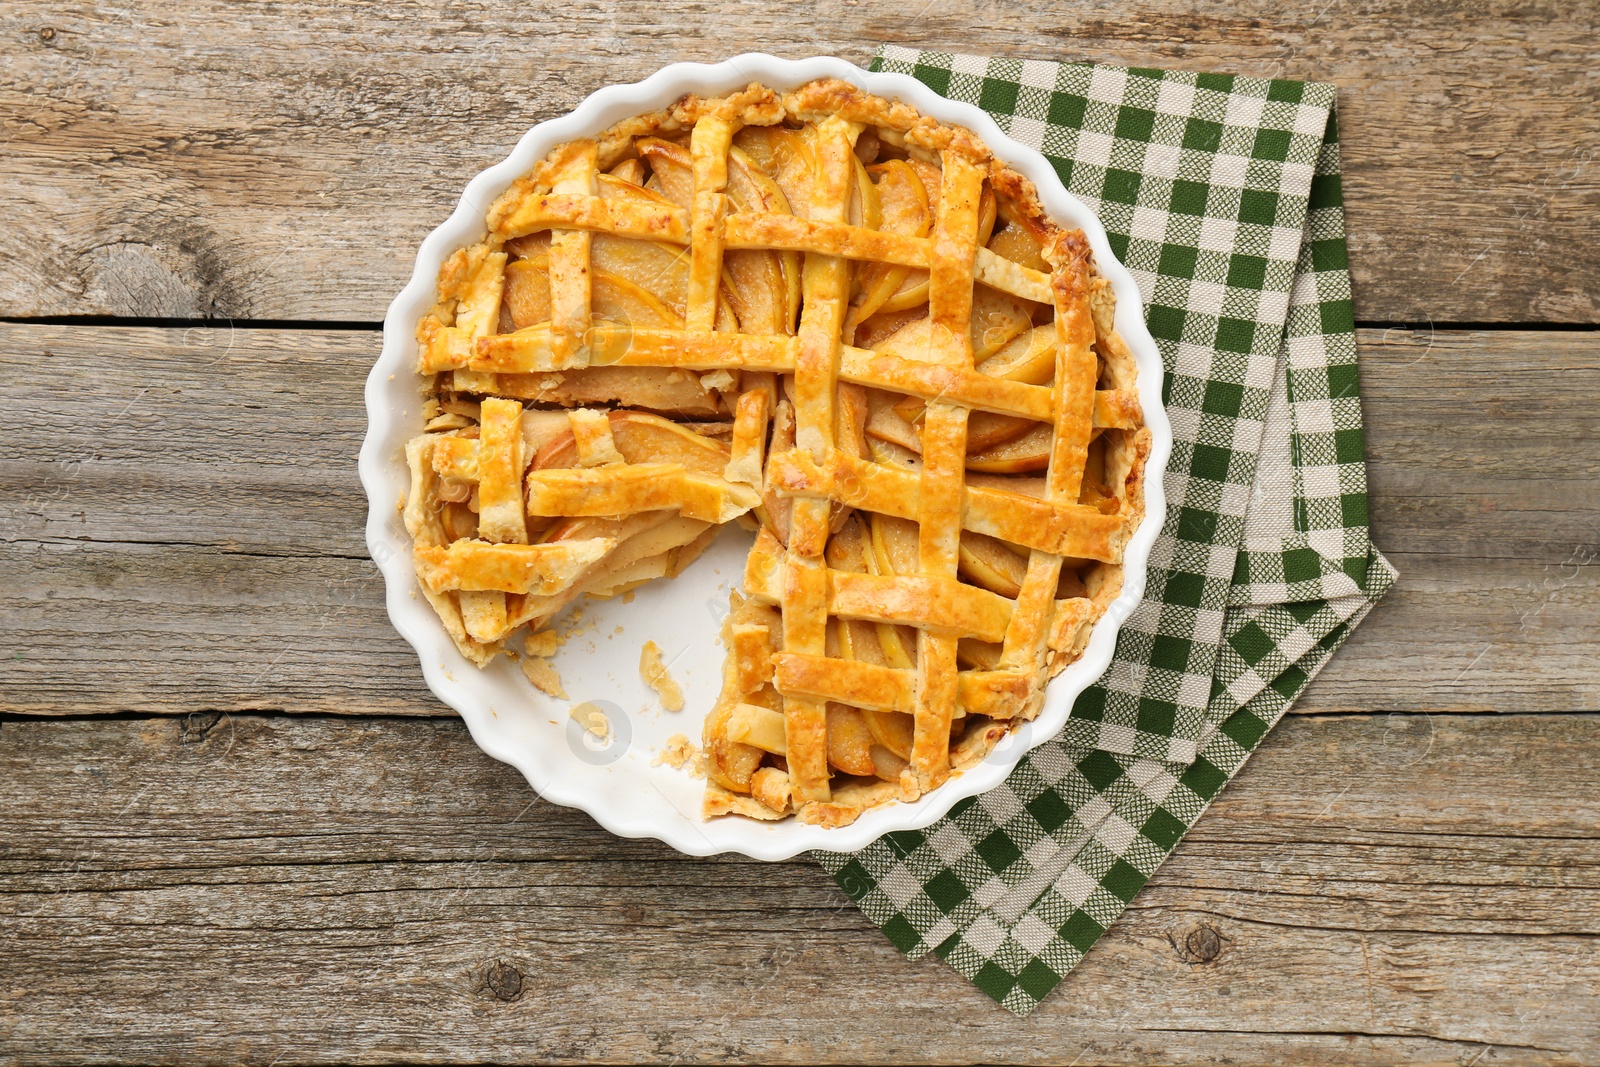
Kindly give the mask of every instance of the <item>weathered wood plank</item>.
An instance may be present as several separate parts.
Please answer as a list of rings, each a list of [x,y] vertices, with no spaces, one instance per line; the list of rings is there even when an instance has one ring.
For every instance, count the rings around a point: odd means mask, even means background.
[[[1535,10],[1496,5],[1382,0],[1351,11],[1316,0],[1234,0],[1200,10],[1176,0],[974,3],[911,9],[874,0],[720,7],[686,2],[499,5],[478,2],[397,14],[388,4],[303,1],[261,9],[197,0],[160,8],[31,0],[0,11],[5,183],[0,188],[0,313],[375,320],[406,277],[419,240],[450,211],[469,177],[503,156],[532,123],[563,113],[600,85],[635,80],[674,60],[716,60],[756,48],[789,55],[832,54],[863,64],[880,40],[950,50],[1325,79],[1339,83],[1358,314],[1383,321],[1597,321],[1600,259],[1590,230],[1600,206],[1600,84],[1592,75],[1595,10],[1586,0],[1556,0]]]
[[[1593,634],[1600,631],[1600,369],[1600,334],[1397,331],[1360,331],[1373,538],[1401,569],[1402,580],[1317,679],[1296,709],[1305,712],[1386,709],[1475,711],[1600,709],[1600,673],[1593,668]]]
[[[0,401],[11,415],[10,446],[0,460],[0,648],[0,710],[30,714],[264,709],[439,714],[445,710],[422,686],[414,658],[386,621],[376,570],[366,559],[361,533],[366,505],[353,466],[364,424],[359,385],[378,344],[375,333],[326,331],[100,329],[0,326]],[[1415,334],[1362,332],[1376,536],[1404,573],[1401,583],[1307,694],[1299,710],[1559,711],[1600,708],[1600,678],[1593,669],[1593,635],[1600,627],[1600,487],[1595,411],[1600,409],[1600,334],[1559,332]]]
[[[1143,1061],[1593,1063],[1600,1054],[1600,960],[1592,950],[1600,929],[1600,802],[1588,784],[1600,717],[1360,717],[1293,720],[1282,727],[1063,988],[1027,1021],[1016,1021],[937,961],[904,962],[812,863],[687,860],[654,843],[613,839],[580,814],[539,801],[513,771],[482,756],[453,721],[230,717],[5,723],[0,728],[0,944],[0,1058],[24,1063],[228,1060],[249,1063],[591,1060],[1139,1062]]]

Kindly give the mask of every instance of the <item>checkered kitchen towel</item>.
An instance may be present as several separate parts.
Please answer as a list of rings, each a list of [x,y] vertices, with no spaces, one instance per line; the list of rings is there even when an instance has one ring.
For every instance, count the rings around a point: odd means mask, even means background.
[[[908,957],[934,951],[1009,1010],[1030,1013],[1103,933],[1397,575],[1369,541],[1361,418],[1332,85],[1094,65],[1004,60],[884,47],[873,68],[911,74],[942,94],[984,107],[1011,136],[1044,152],[1070,190],[1098,213],[1115,253],[1136,277],[1165,367],[1164,395],[1176,442],[1166,474],[1168,515],[1151,557],[1144,601],[1123,626],[1114,661],[1100,684],[1082,694],[1062,735],[1026,756],[1007,782],[925,830],[890,834],[857,855],[816,854],[848,894]]]

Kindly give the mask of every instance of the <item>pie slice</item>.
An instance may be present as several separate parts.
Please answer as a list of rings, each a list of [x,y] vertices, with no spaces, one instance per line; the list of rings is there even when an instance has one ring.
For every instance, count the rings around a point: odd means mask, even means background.
[[[986,755],[1009,729],[1039,713],[1047,680],[1080,655],[1093,626],[1120,592],[1123,548],[1142,517],[1142,476],[1150,445],[1137,394],[1135,360],[1113,327],[1114,298],[1081,232],[1062,230],[1044,215],[1033,187],[971,134],[835,80],[817,80],[783,95],[758,84],[719,99],[693,97],[557,148],[489,208],[487,238],[452,255],[440,270],[437,305],[418,326],[419,370],[427,379],[426,425],[406,449],[412,480],[405,510],[420,585],[461,652],[481,667],[581,597],[607,597],[680,572],[729,521],[758,532],[722,632],[726,655],[720,699],[703,713],[708,814],[844,825],[879,803],[914,800]]]

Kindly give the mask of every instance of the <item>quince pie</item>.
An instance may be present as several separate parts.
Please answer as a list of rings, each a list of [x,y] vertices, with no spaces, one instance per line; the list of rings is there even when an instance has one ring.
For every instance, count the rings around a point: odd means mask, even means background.
[[[606,597],[681,571],[729,521],[758,532],[724,628],[724,690],[705,718],[706,812],[844,825],[875,804],[916,798],[988,753],[1009,728],[1038,714],[1046,680],[1080,655],[1092,626],[1120,591],[1122,549],[1143,515],[1141,477],[1148,452],[1131,354],[1113,328],[1114,299],[1081,231],[1062,231],[1043,214],[1034,187],[967,132],[829,78],[780,94],[760,85],[713,100],[694,96],[554,150],[489,208],[486,239],[451,255],[439,274],[437,305],[419,325],[419,371],[428,378],[427,425],[406,449],[412,477],[405,514],[421,586],[462,653],[481,666],[581,596]]]

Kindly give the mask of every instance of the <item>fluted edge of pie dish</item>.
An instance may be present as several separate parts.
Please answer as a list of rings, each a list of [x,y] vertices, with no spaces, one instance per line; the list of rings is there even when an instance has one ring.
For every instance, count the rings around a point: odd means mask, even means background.
[[[641,82],[600,88],[567,115],[538,124],[523,135],[509,157],[472,178],[451,216],[422,241],[411,278],[387,309],[382,353],[367,378],[365,396],[369,425],[359,456],[359,475],[369,499],[367,546],[385,579],[387,611],[396,629],[417,651],[425,679],[433,693],[459,713],[483,752],[518,769],[542,798],[583,810],[614,835],[657,839],[686,854],[700,856],[734,852],[770,862],[815,849],[849,852],[861,849],[887,832],[925,828],[959,802],[1000,785],[1024,754],[1061,732],[1078,695],[1100,678],[1110,664],[1121,625],[1142,597],[1149,553],[1165,518],[1164,472],[1173,439],[1161,399],[1162,361],[1143,319],[1142,300],[1134,278],[1112,253],[1104,229],[1089,208],[1065,190],[1050,163],[1037,151],[1010,138],[989,115],[971,104],[946,99],[907,75],[868,72],[833,56],[791,60],[752,52],[715,64],[680,63],[667,66]],[[826,828],[791,820],[763,822],[725,817],[691,826],[667,804],[652,818],[628,813],[603,790],[576,789],[560,781],[508,737],[509,730],[491,705],[472,690],[476,670],[455,648],[417,588],[407,536],[398,509],[406,487],[404,441],[421,429],[420,413],[395,409],[395,395],[405,395],[420,410],[415,374],[416,324],[435,302],[437,270],[450,252],[484,237],[486,212],[495,198],[560,143],[598,133],[623,118],[669,106],[685,94],[720,95],[758,81],[781,92],[823,76],[838,78],[885,99],[901,101],[943,123],[966,127],[986,143],[995,157],[1034,182],[1045,214],[1063,228],[1081,227],[1091,244],[1099,271],[1111,284],[1117,299],[1115,327],[1136,358],[1140,403],[1153,442],[1143,478],[1145,516],[1124,550],[1122,592],[1096,624],[1082,656],[1048,683],[1044,707],[1035,719],[1009,732],[984,759],[917,800],[874,807],[849,826]]]

